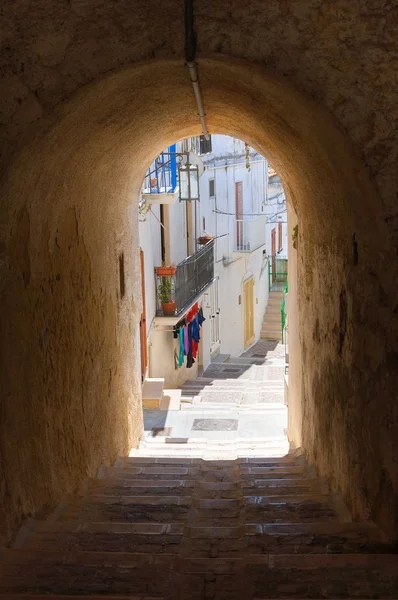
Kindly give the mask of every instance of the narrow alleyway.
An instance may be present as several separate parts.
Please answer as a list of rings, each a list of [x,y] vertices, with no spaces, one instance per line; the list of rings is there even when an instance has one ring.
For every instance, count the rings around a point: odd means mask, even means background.
[[[286,434],[287,422],[287,408],[284,403],[284,346],[276,341],[261,340],[240,357],[230,357],[227,362],[213,362],[201,377],[186,382],[182,388],[182,402],[180,411],[144,411],[145,440],[140,444],[140,451],[144,450],[152,455],[215,458],[232,458],[254,456],[284,456],[288,451],[289,447]]]
[[[88,480],[82,496],[63,502],[48,521],[31,521],[18,537],[15,548],[5,551],[0,590],[0,600],[45,600],[66,598],[84,600],[213,600],[391,599],[398,598],[398,556],[384,542],[380,530],[371,523],[353,523],[339,495],[333,492],[325,479],[318,478],[299,452],[288,450],[285,433],[286,411],[283,400],[283,345],[273,342],[261,341],[243,355],[224,364],[213,363],[203,377],[184,385],[185,408],[165,416],[159,411],[146,411],[146,438],[130,457],[120,457],[112,468],[102,468],[97,479]],[[263,429],[268,433],[265,438],[260,435]]]

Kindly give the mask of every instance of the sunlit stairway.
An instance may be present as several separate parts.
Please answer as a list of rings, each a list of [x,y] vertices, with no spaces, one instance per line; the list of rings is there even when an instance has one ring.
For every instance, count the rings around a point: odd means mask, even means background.
[[[302,457],[292,453],[280,458],[258,458],[227,461],[205,461],[201,459],[169,459],[138,456],[118,459],[114,467],[101,469],[100,479],[90,480],[83,495],[61,505],[49,520],[35,523],[30,535],[18,537],[18,548],[4,551],[0,585],[0,600],[53,600],[58,599],[101,600],[211,600],[398,599],[398,557],[383,542],[379,530],[370,523],[352,523],[337,495],[330,493],[327,482],[314,476]]]
[[[271,291],[269,294],[268,302],[264,316],[261,331],[261,339],[277,340],[281,340],[282,335],[281,332],[281,308],[283,296],[283,292],[275,291]]]

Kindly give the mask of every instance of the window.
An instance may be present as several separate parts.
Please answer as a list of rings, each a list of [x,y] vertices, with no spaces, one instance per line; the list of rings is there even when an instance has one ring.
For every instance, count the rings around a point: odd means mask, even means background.
[[[215,181],[214,179],[210,179],[209,182],[209,195],[210,197],[214,197],[215,195]]]
[[[283,248],[282,239],[282,223],[278,223],[278,252],[281,252]]]
[[[211,153],[212,151],[212,144],[211,135],[210,135],[208,140],[206,140],[204,135],[200,135],[200,154],[204,154]]]

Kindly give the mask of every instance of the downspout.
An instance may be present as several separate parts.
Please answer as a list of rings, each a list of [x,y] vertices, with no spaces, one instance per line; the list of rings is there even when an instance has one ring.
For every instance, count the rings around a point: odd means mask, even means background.
[[[188,66],[190,78],[192,84],[202,128],[203,134],[206,140],[210,138],[208,131],[205,118],[205,114],[200,87],[197,69],[195,61],[196,49],[196,39],[194,29],[194,0],[185,0],[185,61],[187,66]]]

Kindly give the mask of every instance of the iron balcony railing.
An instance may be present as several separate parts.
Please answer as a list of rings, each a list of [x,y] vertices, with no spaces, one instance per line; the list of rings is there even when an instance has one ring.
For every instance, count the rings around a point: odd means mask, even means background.
[[[174,317],[182,314],[189,306],[214,279],[214,245],[215,241],[211,240],[196,252],[177,265],[175,275],[170,275],[170,280],[171,300],[175,302]],[[162,278],[157,276],[156,281],[158,302],[157,311],[157,316],[165,316],[164,308],[162,305],[159,290],[162,283]]]
[[[163,152],[157,157],[148,170],[143,185],[143,193],[148,194],[175,193],[178,183],[178,173],[177,162],[176,145],[174,144],[167,149],[167,151]]]
[[[268,261],[269,285],[269,291],[284,291],[285,289],[288,276],[288,262],[287,257],[282,256],[276,254],[269,256]]]

